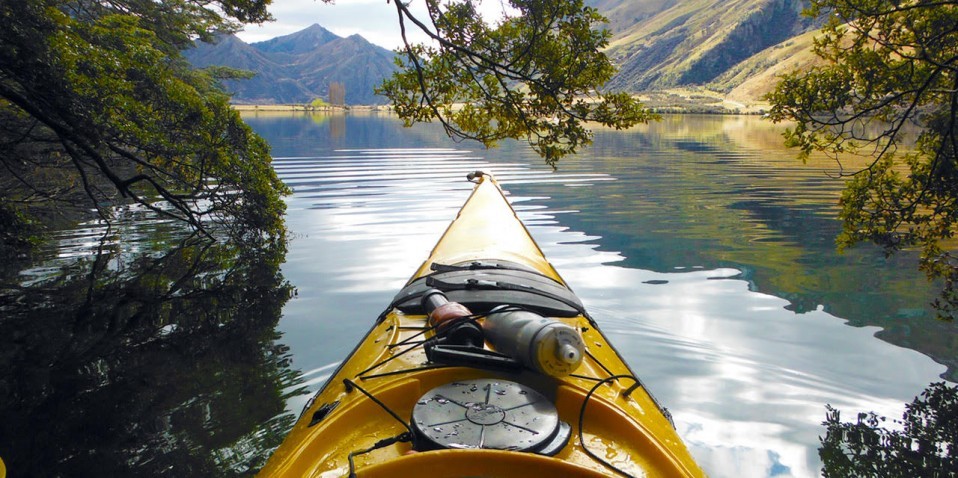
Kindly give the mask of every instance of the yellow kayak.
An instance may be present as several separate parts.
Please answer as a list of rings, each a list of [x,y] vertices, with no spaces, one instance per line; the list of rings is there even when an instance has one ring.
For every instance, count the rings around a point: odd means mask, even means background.
[[[497,477],[586,476],[683,477],[704,475],[675,431],[670,416],[631,371],[536,244],[507,201],[495,179],[478,171],[469,176],[478,185],[431,253],[328,382],[308,403],[297,423],[259,475],[266,477],[427,477],[493,476]]]

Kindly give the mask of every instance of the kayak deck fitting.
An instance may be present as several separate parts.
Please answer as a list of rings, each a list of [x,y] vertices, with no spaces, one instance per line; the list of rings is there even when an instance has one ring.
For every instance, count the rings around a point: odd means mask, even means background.
[[[335,477],[472,476],[520,477],[547,476],[614,476],[663,477],[704,475],[678,436],[669,416],[624,362],[531,237],[492,176],[478,172],[469,175],[478,185],[431,253],[324,387],[312,398],[282,445],[275,452],[259,476]],[[462,311],[441,323],[438,315],[449,310]]]

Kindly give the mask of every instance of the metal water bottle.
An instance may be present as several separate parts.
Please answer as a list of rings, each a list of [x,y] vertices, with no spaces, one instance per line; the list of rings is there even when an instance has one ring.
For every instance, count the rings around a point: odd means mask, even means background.
[[[482,323],[487,341],[499,352],[513,357],[529,367],[551,376],[561,377],[573,373],[581,363],[584,352],[584,342],[576,329],[562,322],[542,316],[530,311],[516,309],[508,306],[501,306],[492,310]]]

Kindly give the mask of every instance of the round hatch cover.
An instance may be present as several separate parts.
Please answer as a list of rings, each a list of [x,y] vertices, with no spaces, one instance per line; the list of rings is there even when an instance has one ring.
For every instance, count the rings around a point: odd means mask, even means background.
[[[433,389],[421,398],[413,410],[413,424],[419,438],[424,439],[429,448],[477,448],[528,451],[534,452],[555,447],[560,424],[555,406],[542,394],[524,385],[504,380],[477,379],[449,383]]]

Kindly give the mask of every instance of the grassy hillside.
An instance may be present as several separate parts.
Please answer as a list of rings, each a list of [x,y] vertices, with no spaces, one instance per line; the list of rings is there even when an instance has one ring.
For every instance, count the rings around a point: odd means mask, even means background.
[[[738,101],[753,101],[769,90],[772,77],[790,67],[810,61],[811,32],[818,31],[819,24],[800,15],[807,2],[799,0],[593,0],[589,3],[609,18],[609,28],[613,31],[614,37],[607,51],[619,67],[619,72],[607,87],[614,89],[635,92],[645,92],[694,87],[706,87],[727,93]]]
[[[714,89],[725,92],[728,98],[739,101],[751,101],[764,95],[772,90],[777,82],[777,77],[789,71],[806,67],[815,63],[817,58],[811,51],[814,37],[819,33],[815,30],[792,38],[772,47],[768,48],[731,68],[709,85]]]
[[[609,21],[609,28],[614,32],[623,31],[636,24],[652,17],[682,2],[679,0],[586,0],[587,4],[599,10]]]

